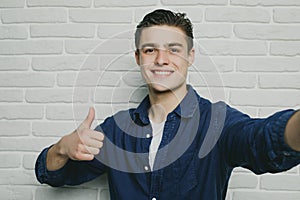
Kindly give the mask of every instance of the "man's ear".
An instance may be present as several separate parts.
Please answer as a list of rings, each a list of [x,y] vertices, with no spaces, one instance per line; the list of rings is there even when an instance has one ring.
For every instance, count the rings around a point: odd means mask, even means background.
[[[140,55],[139,50],[136,50],[135,53],[135,58],[137,65],[141,66],[140,65]]]
[[[195,49],[193,48],[189,51],[188,58],[188,65],[190,66],[194,63],[195,53]]]

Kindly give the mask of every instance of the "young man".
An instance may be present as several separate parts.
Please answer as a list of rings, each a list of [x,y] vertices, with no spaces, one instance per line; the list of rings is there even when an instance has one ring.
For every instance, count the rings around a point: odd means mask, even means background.
[[[188,67],[193,63],[194,55],[192,26],[190,21],[182,14],[164,10],[156,10],[146,15],[137,27],[136,36],[136,51],[135,56],[137,64],[141,67],[141,73],[148,86],[149,94],[136,109],[122,111],[107,119],[94,130],[90,129],[96,112],[91,108],[87,117],[79,127],[72,133],[61,138],[59,142],[50,147],[43,150],[36,163],[36,174],[39,181],[53,186],[76,185],[91,180],[107,172],[109,182],[111,199],[116,200],[128,199],[149,200],[167,199],[180,200],[185,199],[220,200],[225,199],[229,178],[234,167],[241,166],[249,169],[258,174],[269,172],[273,173],[288,170],[300,163],[300,113],[293,110],[287,110],[279,112],[265,119],[253,119],[221,102],[213,104],[209,101],[199,96],[186,82]]]

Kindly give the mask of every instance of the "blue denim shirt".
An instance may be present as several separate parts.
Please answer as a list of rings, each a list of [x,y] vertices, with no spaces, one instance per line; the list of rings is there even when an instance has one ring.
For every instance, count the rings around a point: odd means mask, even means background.
[[[300,163],[300,152],[293,151],[284,141],[284,132],[287,121],[295,111],[291,110],[282,111],[264,119],[253,119],[221,102],[213,103],[201,97],[189,85],[187,94],[178,107],[172,112],[168,114],[164,129],[162,140],[155,161],[153,171],[149,170],[148,154],[152,131],[148,116],[148,111],[150,104],[147,96],[137,108],[120,112],[108,118],[100,125],[96,127],[97,131],[103,132],[106,136],[103,147],[93,161],[77,161],[69,160],[64,167],[56,171],[47,171],[46,166],[46,155],[49,148],[44,149],[39,156],[36,163],[36,177],[42,183],[46,183],[52,186],[77,185],[86,182],[106,173],[108,178],[111,200],[130,200],[134,199],[141,200],[162,199],[183,200],[221,200],[225,199],[229,179],[233,168],[239,166],[247,168],[257,174],[268,172],[274,173],[287,170]]]

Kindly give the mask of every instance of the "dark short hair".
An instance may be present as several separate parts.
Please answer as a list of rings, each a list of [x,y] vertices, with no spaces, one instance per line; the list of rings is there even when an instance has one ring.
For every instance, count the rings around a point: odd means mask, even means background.
[[[193,29],[191,21],[187,18],[185,13],[176,13],[172,11],[168,10],[161,9],[157,9],[147,14],[139,24],[137,25],[135,35],[135,44],[137,51],[139,47],[140,38],[143,28],[149,27],[157,25],[167,25],[177,27],[181,29],[186,35],[187,44],[188,48],[188,51],[192,49],[193,45]]]

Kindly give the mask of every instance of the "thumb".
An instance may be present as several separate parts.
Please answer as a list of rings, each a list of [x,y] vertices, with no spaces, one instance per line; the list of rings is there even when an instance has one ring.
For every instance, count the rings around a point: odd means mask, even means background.
[[[90,106],[88,114],[86,118],[83,122],[82,125],[86,127],[86,128],[90,128],[95,118],[95,110],[92,106],[91,108]]]

